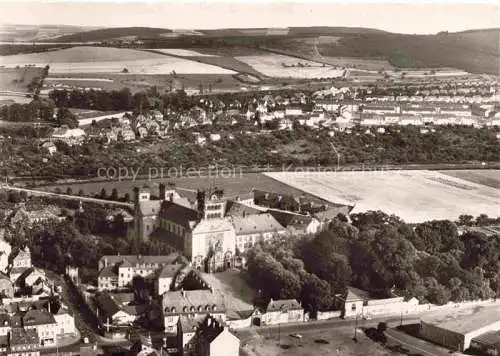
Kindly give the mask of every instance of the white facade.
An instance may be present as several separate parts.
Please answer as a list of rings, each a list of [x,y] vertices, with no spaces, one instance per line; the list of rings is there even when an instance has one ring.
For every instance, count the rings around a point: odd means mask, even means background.
[[[225,327],[222,332],[210,343],[210,351],[209,356],[238,356],[240,347],[240,340],[235,336]]]
[[[71,315],[65,312],[53,315],[56,322],[56,331],[57,335],[71,334],[75,334],[77,329],[76,330],[74,319]]]

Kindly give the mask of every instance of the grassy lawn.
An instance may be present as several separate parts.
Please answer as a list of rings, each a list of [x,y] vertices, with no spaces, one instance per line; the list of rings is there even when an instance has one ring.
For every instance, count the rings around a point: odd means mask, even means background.
[[[224,179],[222,176],[209,178],[210,177],[182,177],[170,179],[165,176],[163,179],[154,179],[150,180],[146,179],[133,181],[133,180],[122,181],[112,180],[101,182],[78,183],[46,186],[37,188],[48,191],[54,191],[57,186],[64,192],[69,186],[76,194],[81,188],[85,194],[99,193],[103,187],[109,194],[113,188],[117,189],[120,195],[128,193],[132,196],[134,186],[141,187],[147,184],[153,193],[157,195],[159,182],[174,182],[179,188],[196,189],[208,189],[213,186],[224,189],[225,195],[234,195],[248,192],[253,188],[285,194],[298,195],[304,194],[299,190],[259,173],[248,173],[240,175],[238,171],[233,175]],[[147,171],[140,173],[148,175]],[[165,169],[166,176],[169,169]]]
[[[380,345],[373,342],[360,332],[357,335],[358,342],[352,341],[353,333],[353,328],[337,328],[331,331],[309,331],[301,333],[303,337],[301,340],[293,338],[287,334],[272,338],[256,337],[249,341],[246,345],[242,345],[243,353],[249,356],[308,356],[312,355],[317,356],[334,356],[338,355],[347,356],[364,356],[368,355],[373,356],[398,355],[398,354],[385,349]]]

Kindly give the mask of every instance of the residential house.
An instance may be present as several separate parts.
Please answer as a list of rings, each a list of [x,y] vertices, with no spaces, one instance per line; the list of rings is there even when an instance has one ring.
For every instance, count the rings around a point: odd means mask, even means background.
[[[54,319],[56,323],[56,333],[58,336],[71,335],[76,335],[77,330],[73,316],[70,313],[68,308],[62,305],[56,312],[52,311]]]
[[[12,257],[12,259],[11,264],[12,268],[28,268],[32,267],[31,257],[31,253],[29,248],[26,245],[25,247],[16,251]]]
[[[159,268],[158,272],[157,277],[155,281],[155,288],[156,294],[160,296],[171,289],[175,277],[179,272],[185,265],[183,264],[171,264],[163,266],[160,270]]]
[[[35,329],[37,333],[40,341],[40,345],[44,346],[53,345],[56,343],[56,327],[57,325],[53,315],[45,310],[31,309],[26,312],[23,317],[23,325],[25,330]]]
[[[11,329],[11,319],[8,313],[1,313],[0,316],[0,337],[7,337]]]
[[[44,143],[41,146],[42,148],[47,150],[50,155],[53,155],[56,151],[57,153],[57,148],[55,144],[53,142],[49,141]]]
[[[237,329],[246,328],[250,327],[254,325],[256,326],[260,326],[261,320],[262,315],[258,308],[251,310],[228,310],[227,315],[227,325],[232,329]]]
[[[352,206],[344,205],[335,205],[323,211],[318,212],[313,215],[320,223],[320,229],[321,229],[329,224],[335,218],[340,214],[341,214],[347,217],[353,208]]]
[[[12,249],[10,244],[4,239],[5,234],[5,230],[6,229],[0,228],[0,272],[3,273],[7,272],[9,265],[9,258],[11,254]]]
[[[238,356],[240,353],[240,340],[228,330],[228,328],[224,326],[223,321],[212,315],[208,315],[202,323],[198,326],[194,339],[195,346],[194,348],[195,352],[190,355],[203,356]]]
[[[60,141],[64,142],[69,145],[76,145],[80,144],[84,141],[86,134],[84,130],[79,128],[71,129],[70,129],[65,125],[55,129],[50,138],[50,140],[55,141]]]
[[[0,298],[6,298],[4,297],[10,298],[14,296],[14,289],[13,284],[9,277],[8,277],[2,273],[0,273]]]
[[[404,298],[396,295],[392,295],[387,298],[379,298],[378,296],[374,296],[367,292],[353,287],[348,287],[344,293],[335,296],[335,300],[336,308],[341,311],[341,317],[344,318],[362,316],[394,315],[407,314],[417,310],[419,302],[415,297],[405,302]]]
[[[105,324],[109,333],[110,327],[117,328],[130,326],[137,318],[137,315],[134,315],[132,308],[126,309],[127,301],[123,302],[117,298],[128,296],[124,293],[111,295],[109,292],[104,292],[98,294],[95,298],[98,315],[99,320]]]
[[[195,345],[193,341],[197,330],[205,317],[203,316],[196,318],[184,315],[181,315],[178,320],[177,325],[177,348],[181,356],[187,356],[195,352]]]
[[[290,106],[285,109],[285,116],[288,117],[301,116],[303,115],[303,111],[302,107],[298,106]]]
[[[293,122],[291,119],[287,118],[284,118],[279,120],[279,130],[292,130],[293,126]]]
[[[25,329],[17,327],[11,329],[9,340],[9,348],[7,352],[7,356],[39,356],[40,354],[39,347],[40,349],[40,339],[36,329]]]
[[[164,318],[164,322],[165,332],[173,333],[177,333],[177,325],[178,321],[181,316],[187,316],[195,318],[209,314],[221,319],[225,321],[226,308],[223,295],[216,291],[211,289],[207,290],[191,290],[169,291],[163,294],[162,303],[162,307]]]
[[[274,300],[272,298],[266,308],[265,313],[262,314],[262,319],[261,321],[263,325],[273,325],[286,323],[293,322],[300,322],[304,321],[304,310],[300,304],[296,299],[292,299]]]
[[[153,280],[156,279],[157,274],[160,269],[166,266],[173,265],[185,261],[183,257],[175,252],[169,255],[159,256],[125,255],[121,256],[104,256],[100,259],[99,263],[98,290],[102,291],[107,290],[120,289],[129,288],[133,278],[138,275],[144,278]]]

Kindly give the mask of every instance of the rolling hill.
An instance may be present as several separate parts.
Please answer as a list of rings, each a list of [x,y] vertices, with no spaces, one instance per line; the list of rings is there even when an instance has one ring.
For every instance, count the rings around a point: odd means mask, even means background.
[[[72,34],[58,37],[55,41],[58,42],[94,42],[111,40],[126,37],[134,37],[138,38],[147,37],[158,37],[163,34],[167,34],[172,32],[171,30],[162,28],[138,27],[125,27],[121,28],[110,28],[87,31]]]

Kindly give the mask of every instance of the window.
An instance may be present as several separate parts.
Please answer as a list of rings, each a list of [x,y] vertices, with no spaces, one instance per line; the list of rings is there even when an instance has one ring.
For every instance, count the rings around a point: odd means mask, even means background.
[[[356,309],[356,304],[352,304],[351,309],[353,311],[357,310]]]

